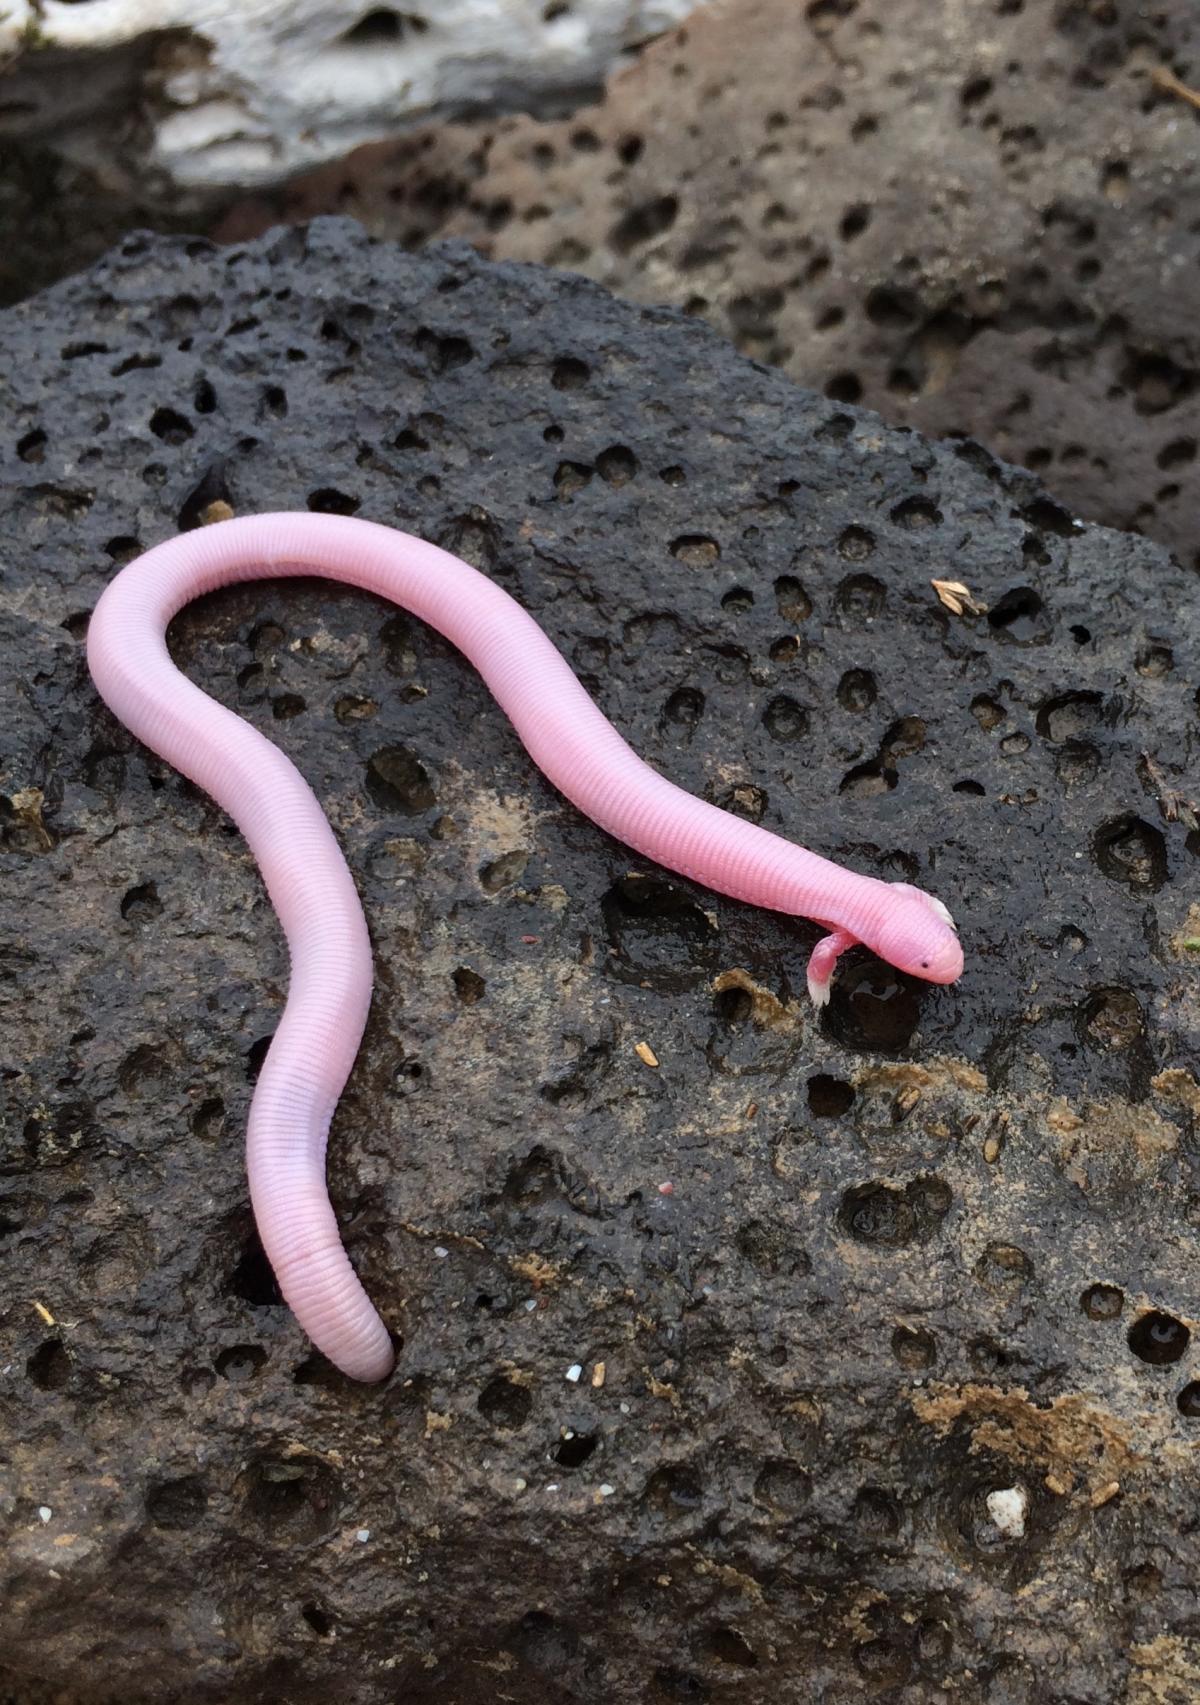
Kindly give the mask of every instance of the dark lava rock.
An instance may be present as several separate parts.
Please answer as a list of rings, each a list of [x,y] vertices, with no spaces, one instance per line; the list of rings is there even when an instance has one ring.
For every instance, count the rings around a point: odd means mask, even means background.
[[[1200,253],[1200,111],[1155,79],[1164,69],[1200,88],[1200,8],[1190,0],[809,0],[742,0],[704,8],[611,81],[604,103],[550,124],[523,117],[440,128],[364,150],[227,219],[223,231],[244,234],[280,217],[354,211],[376,232],[416,244],[432,235],[464,235],[493,258],[543,261],[576,269],[639,301],[671,301],[707,318],[748,352],[841,401],[859,401],[932,435],[964,434],[1037,471],[1074,512],[1159,539],[1186,564],[1200,566],[1195,518],[1200,509],[1200,352],[1194,310]]]
[[[1150,543],[1079,525],[1030,476],[801,391],[680,316],[623,305],[580,278],[485,264],[466,245],[409,257],[334,221],[234,250],[144,237],[2,318],[2,618],[9,689],[2,743],[5,1037],[0,1215],[1,1682],[13,1698],[83,1701],[778,1701],[1173,1701],[1193,1697],[1197,1391],[1196,966],[1198,583]],[[364,596],[311,582],[246,585],[191,607],[172,630],[180,664],[294,754],[325,803],[359,881],[375,942],[378,984],[368,1038],[332,1133],[330,1184],[355,1262],[404,1345],[389,1385],[353,1387],[313,1354],[279,1300],[251,1228],[240,1145],[253,1080],[285,995],[284,947],[247,850],[223,815],[118,727],[96,701],[82,655],[87,613],[118,564],[221,501],[240,511],[306,507],[366,515],[437,539],[484,568],[536,614],[632,744],[677,781],[863,870],[927,884],[955,907],[968,957],[959,987],[917,990],[859,953],[819,1023],[801,996],[814,927],[735,904],[644,864],[553,794],[464,660],[414,620]],[[962,582],[987,614],[953,613],[931,578]]]

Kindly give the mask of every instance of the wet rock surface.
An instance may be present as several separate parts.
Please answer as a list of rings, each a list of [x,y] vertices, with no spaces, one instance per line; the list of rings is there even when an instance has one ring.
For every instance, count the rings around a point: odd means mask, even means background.
[[[954,0],[743,0],[703,9],[611,83],[605,102],[549,125],[526,118],[440,129],[365,151],[228,220],[223,229],[243,234],[277,218],[327,211],[357,212],[373,231],[417,244],[431,235],[463,234],[489,255],[576,268],[637,301],[670,301],[710,320],[749,354],[842,401],[858,401],[933,435],[973,435],[1005,458],[1034,468],[1074,512],[1159,539],[1190,567],[1198,557],[1200,369],[1192,306],[1200,253],[1199,112],[1155,73],[1200,87],[1200,15],[1190,0],[981,1],[965,8]]]
[[[4,314],[1,605],[11,692],[0,750],[5,895],[0,1337],[0,1681],[13,1699],[134,1700],[573,1701],[1182,1701],[1194,1695],[1197,1465],[1196,910],[1197,582],[1151,543],[1077,524],[1035,481],[972,446],[936,446],[743,360],[698,322],[617,302],[582,279],[483,263],[465,244],[411,257],[326,221],[228,253],[180,240],[133,239],[100,267]],[[928,886],[953,905],[968,955],[959,987],[918,990],[858,953],[819,1022],[801,998],[815,928],[728,902],[632,857],[552,793],[464,660],[402,611],[314,582],[247,586],[198,603],[171,630],[180,665],[292,753],[326,805],[360,886],[376,949],[377,989],[367,1040],[331,1134],[330,1185],[355,1262],[404,1346],[386,1387],[352,1387],[313,1353],[280,1303],[251,1228],[240,1146],[252,1084],[285,997],[284,947],[244,843],[215,807],[127,736],[98,704],[83,663],[87,612],[118,565],[213,504],[353,512],[431,536],[485,569],[532,610],[633,745],[674,780],[860,869]],[[961,581],[982,615],[941,603],[931,578]]]

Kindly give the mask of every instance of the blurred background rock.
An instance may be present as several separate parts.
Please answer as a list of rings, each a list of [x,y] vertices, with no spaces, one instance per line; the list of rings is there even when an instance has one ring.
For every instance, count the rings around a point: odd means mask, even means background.
[[[609,70],[689,11],[694,0],[438,0],[437,7],[368,5],[361,0],[262,0],[252,7],[221,0],[12,0],[0,13],[0,212],[13,243],[0,265],[0,295],[11,301],[104,251],[116,230],[141,222],[167,229],[201,225],[223,201],[251,186],[268,186],[421,121],[514,110],[549,116],[596,97]]]
[[[444,235],[465,236],[487,255],[579,270],[633,300],[671,303],[710,320],[749,356],[782,366],[800,382],[933,435],[967,435],[1040,474],[1074,512],[1147,533],[1196,566],[1198,355],[1191,307],[1200,253],[1200,14],[1190,0],[1147,6],[1128,0],[722,0],[645,44],[688,9],[687,0],[552,0],[547,6],[460,0],[426,19],[415,10],[281,3],[249,19],[223,3],[147,6],[108,0],[102,5],[44,5],[37,19],[7,23],[11,62],[0,87],[4,243],[0,291],[9,301],[89,261],[127,227],[207,229],[226,242],[323,212],[344,212],[412,248]]]

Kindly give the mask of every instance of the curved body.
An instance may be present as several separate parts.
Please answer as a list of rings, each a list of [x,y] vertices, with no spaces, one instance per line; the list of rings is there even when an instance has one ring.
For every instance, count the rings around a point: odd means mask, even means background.
[[[446,635],[476,666],[539,767],[559,790],[602,828],[658,863],[737,899],[819,921],[830,929],[810,963],[810,991],[822,1000],[838,953],[861,941],[901,968],[936,982],[952,982],[962,970],[962,953],[944,907],[919,890],[856,874],[693,796],[657,774],[634,753],[589,697],[551,641],[508,594],[465,563],[427,542],[367,521],[327,515],[282,513],[234,519],[182,535],[150,550],[123,569],[100,598],[88,629],[88,663],[102,698],[135,735],[219,802],[239,826],[251,847],[287,936],[292,971],[285,1012],[263,1065],[249,1115],[247,1158],[251,1199],[265,1251],[299,1323],[323,1352],[352,1378],[383,1379],[394,1362],[390,1338],[343,1250],[325,1184],[325,1147],[330,1120],[359,1048],[371,994],[372,968],[368,931],[353,881],[321,807],[296,768],[269,740],[187,680],[170,661],[164,636],[171,619],[190,600],[232,582],[304,574],[357,585],[399,604]]]

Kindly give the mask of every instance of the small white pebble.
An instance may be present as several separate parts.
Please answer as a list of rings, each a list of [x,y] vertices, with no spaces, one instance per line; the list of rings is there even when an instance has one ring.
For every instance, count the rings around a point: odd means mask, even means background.
[[[536,1299],[531,1298],[524,1303],[524,1307],[526,1311],[531,1312],[535,1311],[537,1307],[537,1303]]]
[[[38,1514],[41,1521],[45,1524],[51,1520],[53,1512],[51,1507],[43,1505],[39,1507]]]
[[[577,1363],[566,1369],[565,1378],[568,1382],[574,1383],[578,1383],[582,1375],[583,1369],[582,1364]]]
[[[365,1543],[369,1541],[370,1537],[370,1530],[366,1528],[360,1528],[356,1533],[356,1538],[359,1543]]]
[[[515,1481],[515,1490],[518,1492],[522,1492],[527,1489],[527,1481],[522,1477],[518,1477]]]
[[[554,1493],[558,1491],[559,1487],[558,1483],[550,1483],[545,1488],[546,1493]]]
[[[986,1504],[989,1517],[999,1532],[1009,1538],[1018,1539],[1024,1536],[1026,1515],[1028,1507],[1028,1495],[1022,1486],[1014,1486],[1009,1488],[993,1491],[987,1495]]]
[[[604,1483],[599,1486],[598,1490],[601,1497],[608,1497],[614,1495],[615,1489],[611,1484]]]
[[[631,1406],[626,1402],[622,1401],[619,1405],[619,1409],[622,1414],[628,1415],[631,1411]]]
[[[447,1258],[449,1254],[449,1249],[439,1245],[434,1247],[434,1253],[436,1258],[441,1259]]]

